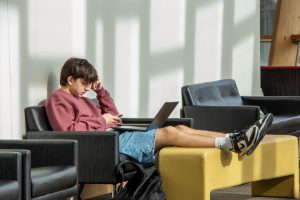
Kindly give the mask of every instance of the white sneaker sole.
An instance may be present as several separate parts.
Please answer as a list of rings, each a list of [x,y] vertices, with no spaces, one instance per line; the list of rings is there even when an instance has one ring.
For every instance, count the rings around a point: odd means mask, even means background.
[[[248,156],[252,154],[257,147],[260,142],[264,137],[268,128],[271,126],[273,117],[272,116],[270,113],[266,119],[265,119],[258,132],[258,134],[252,146],[250,144],[250,148],[245,152]],[[245,155],[244,153],[243,155]]]

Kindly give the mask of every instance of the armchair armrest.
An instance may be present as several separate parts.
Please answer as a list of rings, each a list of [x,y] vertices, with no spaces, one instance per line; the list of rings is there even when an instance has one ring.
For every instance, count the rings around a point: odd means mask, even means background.
[[[184,117],[194,118],[194,128],[199,129],[215,131],[228,132],[239,131],[243,129],[252,124],[259,119],[259,106],[183,106]]]
[[[50,131],[27,131],[26,136],[29,139],[70,139],[78,141],[78,177],[79,183],[111,183],[111,180],[114,180],[117,184],[115,168],[119,161],[119,149],[118,132],[112,131],[100,131],[86,132],[88,131],[80,132],[72,132]]]
[[[77,141],[57,140],[0,140],[0,149],[25,149],[31,151],[31,168],[38,167],[56,165],[77,165]]]
[[[8,181],[9,180],[13,180],[17,181],[18,187],[18,193],[16,193],[10,194],[10,199],[19,199],[24,198],[26,198],[21,195],[22,190],[21,187],[23,186],[22,181],[22,158],[21,153],[14,151],[5,149],[1,149],[0,152],[0,180],[4,180]],[[0,198],[7,198],[7,196],[5,197],[0,194]],[[2,187],[1,191],[5,190],[5,186],[4,189]]]
[[[167,126],[184,125],[189,127],[193,127],[193,119],[189,118],[169,118],[163,126]],[[140,124],[147,123],[151,123],[153,119],[154,118],[122,118],[122,121],[125,123],[142,123]]]
[[[2,150],[1,148],[0,153],[0,180],[6,180],[4,179],[11,180],[17,180],[21,187],[21,170],[22,166],[21,161],[21,154],[18,152],[17,152],[10,150]]]
[[[21,149],[1,149],[2,152],[18,152],[21,156],[21,172],[20,184],[21,188],[22,188],[20,193],[24,199],[31,199],[31,158],[31,153],[29,150]]]
[[[265,113],[273,113],[274,115],[283,114],[299,114],[300,112],[300,106],[299,108],[300,102],[300,97],[296,96],[242,96],[243,102],[248,105],[253,105],[260,106],[261,110]]]

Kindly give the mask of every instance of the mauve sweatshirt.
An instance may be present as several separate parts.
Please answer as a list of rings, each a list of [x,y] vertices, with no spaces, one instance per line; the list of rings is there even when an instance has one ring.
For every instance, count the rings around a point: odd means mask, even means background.
[[[111,125],[107,125],[105,120],[101,114],[108,113],[113,115],[117,115],[118,113],[117,109],[108,91],[103,88],[97,92],[97,97],[100,106],[97,106],[86,97],[76,97],[69,93],[61,89],[59,89],[52,93],[48,98],[45,103],[45,107],[48,118],[51,126],[53,130],[58,131],[86,131],[101,130],[105,130],[111,127]]]

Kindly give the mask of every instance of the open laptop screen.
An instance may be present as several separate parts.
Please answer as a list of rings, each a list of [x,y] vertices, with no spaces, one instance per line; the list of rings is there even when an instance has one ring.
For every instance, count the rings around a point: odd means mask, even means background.
[[[117,127],[113,127],[113,129],[117,130],[126,131],[146,131],[159,128],[163,126],[163,125],[166,121],[178,103],[179,102],[165,102],[150,124],[127,124],[121,124],[121,125]]]

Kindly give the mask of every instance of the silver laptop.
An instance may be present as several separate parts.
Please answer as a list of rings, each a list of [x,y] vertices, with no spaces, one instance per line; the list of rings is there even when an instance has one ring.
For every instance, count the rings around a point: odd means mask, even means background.
[[[178,103],[179,102],[165,102],[150,124],[140,124],[134,123],[122,124],[119,126],[111,128],[115,130],[126,131],[146,131],[159,128],[163,126],[163,125],[166,121]]]

